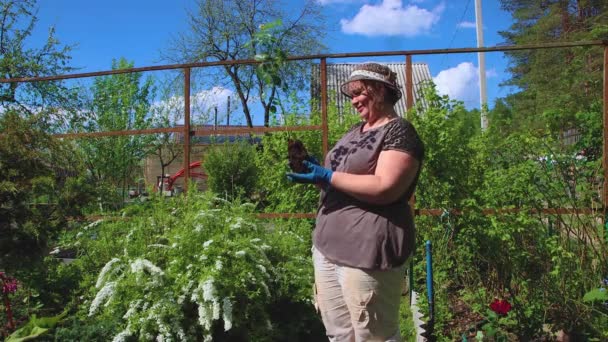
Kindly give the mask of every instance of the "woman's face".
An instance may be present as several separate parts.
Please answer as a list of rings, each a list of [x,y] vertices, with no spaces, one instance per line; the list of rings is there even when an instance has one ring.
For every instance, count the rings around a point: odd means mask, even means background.
[[[363,82],[359,81],[354,81],[348,84],[350,94],[352,94],[351,104],[352,104],[359,114],[361,119],[365,121],[369,121],[370,117],[375,114],[374,105],[374,100],[373,96],[369,93],[369,89]]]

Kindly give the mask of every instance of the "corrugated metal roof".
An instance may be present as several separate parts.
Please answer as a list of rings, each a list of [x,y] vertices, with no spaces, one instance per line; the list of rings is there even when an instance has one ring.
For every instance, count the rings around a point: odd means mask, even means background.
[[[353,110],[349,99],[340,92],[339,86],[348,79],[348,77],[354,69],[360,63],[327,63],[328,100],[331,102],[335,101],[340,113],[344,113],[344,107],[349,112]],[[412,72],[414,87],[413,86],[414,103],[422,101],[422,88],[425,83],[432,81],[430,70],[426,63],[412,63]],[[406,76],[406,63],[402,62],[386,63],[378,62],[387,66],[397,74],[397,83],[401,88],[403,96],[395,106],[395,110],[401,117],[406,113],[406,96],[405,92]],[[320,99],[320,64],[312,64],[312,71],[311,94],[313,99]]]

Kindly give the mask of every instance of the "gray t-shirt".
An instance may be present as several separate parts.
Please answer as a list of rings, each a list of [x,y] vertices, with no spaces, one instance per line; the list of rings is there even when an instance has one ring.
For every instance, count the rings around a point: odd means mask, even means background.
[[[341,265],[366,269],[388,269],[399,266],[413,253],[415,240],[414,221],[408,202],[415,189],[420,169],[419,167],[413,183],[401,197],[393,203],[386,205],[375,205],[363,202],[333,188],[322,192],[317,215],[316,226],[313,232],[313,242],[316,248],[328,259]],[[404,119],[395,119],[382,126],[362,132],[363,123],[357,124],[344,135],[329,152],[325,160],[325,167],[337,171],[355,174],[374,174],[380,152],[384,150],[398,150],[410,154],[422,164],[424,153],[424,147],[413,125]]]

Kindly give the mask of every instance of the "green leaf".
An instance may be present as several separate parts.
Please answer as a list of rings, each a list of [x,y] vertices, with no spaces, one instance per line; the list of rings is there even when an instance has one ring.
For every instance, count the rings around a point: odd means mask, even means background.
[[[67,313],[67,310],[62,313],[58,315],[50,317],[44,317],[38,318],[33,314],[28,322],[28,323],[11,334],[5,342],[16,342],[32,340],[40,336],[45,333],[49,330],[53,328],[60,320],[64,318]]]
[[[585,294],[583,298],[583,302],[587,302],[587,303],[599,301],[608,301],[608,291],[604,288],[598,288],[590,291],[586,293]]]

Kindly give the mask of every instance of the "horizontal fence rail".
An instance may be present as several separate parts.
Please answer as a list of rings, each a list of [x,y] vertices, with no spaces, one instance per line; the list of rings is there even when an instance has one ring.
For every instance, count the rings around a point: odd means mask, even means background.
[[[483,209],[478,212],[484,215],[502,215],[518,213],[540,214],[549,215],[570,215],[574,214],[583,215],[601,215],[604,208],[555,208],[533,209],[508,208],[502,209]],[[443,216],[447,214],[457,216],[475,213],[473,210],[445,209],[414,209],[415,216],[425,216],[436,217]],[[315,213],[258,213],[254,215],[260,219],[314,219],[318,215]],[[102,219],[115,220],[128,220],[128,217],[116,216],[111,216],[91,215],[83,218],[71,218],[71,220],[78,221],[93,221]]]
[[[456,48],[410,50],[382,51],[347,53],[320,54],[300,56],[290,56],[285,59],[289,61],[345,58],[370,57],[401,56],[468,53],[483,52],[501,52],[542,49],[555,48],[565,48],[608,45],[608,41],[597,40],[593,41],[567,42],[554,43],[532,44],[512,46],[508,45],[504,46],[486,47]],[[128,68],[123,69],[61,75],[33,77],[0,78],[0,83],[31,82],[50,81],[92,77],[142,72],[180,69],[232,65],[252,65],[261,64],[261,62],[253,59],[243,59],[241,60],[230,60],[176,64]]]

